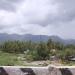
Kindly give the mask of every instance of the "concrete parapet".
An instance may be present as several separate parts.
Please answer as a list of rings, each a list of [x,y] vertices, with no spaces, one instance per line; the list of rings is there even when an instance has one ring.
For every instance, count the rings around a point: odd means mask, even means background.
[[[31,67],[17,66],[0,66],[0,75],[75,75],[75,66],[56,66],[50,65],[46,67]]]

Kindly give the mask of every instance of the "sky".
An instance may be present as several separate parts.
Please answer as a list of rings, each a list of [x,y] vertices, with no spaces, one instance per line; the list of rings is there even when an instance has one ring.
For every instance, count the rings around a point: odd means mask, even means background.
[[[0,33],[16,34],[26,34],[41,35],[55,35],[59,36],[63,38],[71,38],[75,39],[75,0],[0,0]]]

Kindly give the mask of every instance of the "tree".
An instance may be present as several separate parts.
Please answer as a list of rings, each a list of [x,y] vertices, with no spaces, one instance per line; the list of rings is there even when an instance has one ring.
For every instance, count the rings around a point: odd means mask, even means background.
[[[65,61],[69,61],[71,56],[74,56],[75,54],[75,50],[67,48],[65,50],[59,51],[58,55],[60,59],[64,60]]]
[[[53,47],[53,43],[51,39],[50,38],[47,42],[47,46],[50,51]]]
[[[38,59],[42,60],[50,58],[49,57],[49,50],[47,48],[46,44],[42,42],[41,41],[39,45],[38,43],[37,52],[37,53],[39,57]]]

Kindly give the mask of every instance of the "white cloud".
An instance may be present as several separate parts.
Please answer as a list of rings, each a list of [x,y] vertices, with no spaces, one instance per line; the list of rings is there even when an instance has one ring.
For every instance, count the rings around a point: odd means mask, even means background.
[[[11,33],[24,34],[33,34],[37,35],[35,34],[48,35],[58,35],[62,37],[69,38],[67,37],[72,38],[70,37],[75,38],[75,36],[73,32],[75,31],[74,28],[75,28],[74,23],[75,25],[75,14],[73,13],[74,9],[74,3],[72,6],[72,4],[75,1],[73,0],[72,1],[72,2],[70,0],[69,1],[61,0],[21,0],[23,1],[17,0],[17,2],[15,2],[15,0],[13,2],[9,0],[3,1],[1,0],[0,7],[0,32],[2,33],[6,33],[13,34]],[[10,11],[7,9],[11,9]],[[72,36],[69,35],[72,34]],[[2,4],[3,2],[3,6]],[[69,9],[68,7],[69,5]],[[70,4],[71,3],[71,6]]]
[[[16,25],[20,24],[18,25],[25,24],[32,24],[30,23],[35,24],[36,23],[37,24],[41,22],[41,21],[45,21],[49,13],[50,14],[54,16],[57,12],[57,5],[53,5],[52,2],[53,1],[45,0],[31,0],[33,1],[29,0],[26,0],[20,3],[16,6],[16,12],[9,11],[7,10],[0,10],[0,16],[1,24],[6,25]]]
[[[14,30],[11,29],[14,29],[15,26],[17,30],[19,27],[19,30],[21,26],[24,26],[25,28],[25,30],[27,30],[26,27],[28,27],[28,32],[29,30],[29,29],[32,25],[27,25],[29,24],[33,24],[33,26],[34,27],[35,27],[35,30],[37,26],[38,27],[38,28],[42,26],[38,26],[41,21],[45,21],[47,16],[49,15],[47,14],[55,15],[57,12],[57,5],[54,4],[53,6],[52,1],[48,0],[31,0],[33,1],[29,0],[25,0],[22,2],[18,3],[16,7],[15,6],[16,10],[15,12],[6,10],[3,9],[3,11],[1,8],[0,13],[0,27],[6,26],[5,27],[4,29],[3,27],[3,30],[8,27],[10,29],[5,29],[8,30],[7,32],[9,33],[8,31],[12,30],[10,33],[11,33],[12,32],[13,34]],[[34,23],[36,25],[36,26],[34,26]],[[16,34],[16,31],[15,32]]]

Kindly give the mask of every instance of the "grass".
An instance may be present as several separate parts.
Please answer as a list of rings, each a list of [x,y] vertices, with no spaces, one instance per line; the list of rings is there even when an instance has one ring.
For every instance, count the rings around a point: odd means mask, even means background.
[[[42,64],[37,65],[39,64],[35,65],[37,64],[32,64],[32,62],[30,61],[26,61],[24,56],[26,55],[22,54],[15,54],[7,53],[0,51],[0,66],[46,66],[47,64],[46,63]],[[36,61],[36,63],[37,63],[37,62]]]
[[[75,66],[75,61],[71,61],[62,63],[65,67],[66,65],[69,66]]]
[[[7,53],[1,52],[0,53],[0,66],[9,66],[20,65],[20,61],[17,59],[18,55],[14,54]]]
[[[33,61],[31,62],[31,61],[30,62],[25,60],[25,55],[24,54],[11,54],[11,53],[5,53],[5,52],[0,51],[0,66],[47,66],[48,64],[50,64],[50,61],[46,61],[46,63],[40,64],[38,62],[36,62],[37,64],[32,64]],[[75,62],[72,61],[67,63],[66,62],[62,63],[63,65],[69,65],[69,66],[75,65]],[[43,62],[43,61],[40,61],[40,62]],[[39,64],[39,65],[38,64]]]

